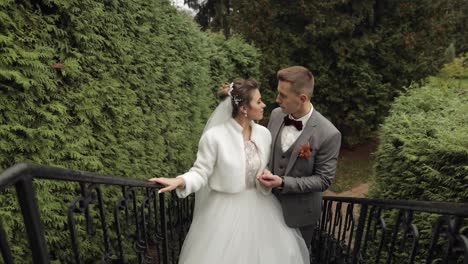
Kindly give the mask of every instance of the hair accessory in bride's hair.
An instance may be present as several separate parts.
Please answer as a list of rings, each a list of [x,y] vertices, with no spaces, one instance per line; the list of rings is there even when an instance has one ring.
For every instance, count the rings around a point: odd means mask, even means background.
[[[239,103],[243,100],[239,98],[235,95],[233,96],[232,97],[236,106],[239,106]]]
[[[234,102],[236,106],[239,106],[239,103],[243,100],[239,98],[235,95],[231,95],[233,94],[231,93],[234,89],[234,84],[232,81],[229,86],[228,92],[227,94],[232,97]]]

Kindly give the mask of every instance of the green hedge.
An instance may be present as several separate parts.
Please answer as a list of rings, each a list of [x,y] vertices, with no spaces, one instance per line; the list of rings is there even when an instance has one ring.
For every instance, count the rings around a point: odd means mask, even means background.
[[[457,202],[468,202],[468,196],[468,75],[465,57],[445,67],[437,77],[432,77],[423,85],[419,87],[415,85],[409,88],[405,94],[397,98],[388,117],[380,130],[380,144],[376,154],[375,181],[372,194],[378,197],[394,199],[423,200],[431,200]]]
[[[413,85],[401,96],[397,98],[380,131],[380,144],[376,154],[375,173],[369,196],[378,198],[412,200],[458,202],[468,202],[468,81],[467,55],[444,67],[438,76],[431,77],[421,86]],[[415,263],[424,263],[424,256],[428,249],[432,234],[432,229],[439,216],[434,214],[422,213],[417,213],[414,218],[414,222],[418,228],[421,237],[419,243],[420,252]],[[396,212],[386,210],[385,214],[389,217],[388,226],[393,228]],[[407,262],[408,256],[403,253],[397,255],[395,261]],[[468,229],[466,225],[460,231],[467,235]],[[378,248],[370,246],[369,252]],[[441,251],[436,254],[442,255]]]
[[[226,41],[222,36],[210,33],[202,33],[190,17],[178,12],[167,0],[149,1],[138,0],[134,1],[112,0],[105,1],[75,0],[16,1],[9,0],[0,2],[0,167],[4,169],[18,162],[33,162],[101,173],[145,179],[157,176],[174,176],[190,167],[193,162],[199,136],[206,120],[216,102],[214,92],[220,83],[238,76],[258,77],[259,69],[258,62],[259,52],[237,36]],[[36,186],[53,260],[70,258],[70,254],[63,246],[69,239],[65,227],[64,208],[74,195],[75,185],[40,180]],[[14,246],[15,257],[20,263],[28,253],[24,249],[24,233],[14,194],[3,190],[0,206],[0,216]],[[81,245],[86,255],[92,256],[100,250],[88,242]]]

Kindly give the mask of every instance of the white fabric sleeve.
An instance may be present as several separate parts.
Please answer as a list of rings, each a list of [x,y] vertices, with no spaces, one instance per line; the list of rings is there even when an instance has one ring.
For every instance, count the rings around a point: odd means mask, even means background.
[[[185,183],[185,189],[177,188],[176,193],[179,198],[184,198],[193,193],[197,191],[208,183],[208,178],[212,175],[217,156],[216,146],[213,139],[213,135],[209,133],[204,133],[200,139],[198,148],[197,157],[195,162],[193,166],[189,171],[182,175],[178,176],[184,179]]]
[[[265,128],[263,129],[264,131],[263,140],[265,140],[261,143],[264,144],[263,149],[267,150],[266,151],[264,158],[266,158],[265,164],[269,164],[268,163],[270,156],[270,152],[272,141],[271,134],[269,130]],[[264,185],[259,182],[256,177],[255,181],[256,187],[256,189],[262,193],[262,194],[267,195],[271,194],[272,188],[264,186]],[[266,165],[264,169],[260,171],[260,175],[265,169],[267,170],[271,170]]]

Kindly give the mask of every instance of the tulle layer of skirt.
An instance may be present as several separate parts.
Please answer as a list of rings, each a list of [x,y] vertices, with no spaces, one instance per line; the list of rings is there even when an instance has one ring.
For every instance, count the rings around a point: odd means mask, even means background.
[[[183,246],[178,264],[305,264],[309,264],[309,257],[307,248],[300,234],[299,230],[290,228],[285,224],[280,205],[276,198],[272,195],[265,195],[251,188],[240,193],[231,194],[209,191],[201,204],[197,205],[192,224]]]

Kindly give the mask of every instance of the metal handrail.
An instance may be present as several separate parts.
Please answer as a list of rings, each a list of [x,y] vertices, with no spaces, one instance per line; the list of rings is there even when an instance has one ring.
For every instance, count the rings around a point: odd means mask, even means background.
[[[312,246],[314,252],[319,252],[312,259],[312,263],[361,263],[367,261],[373,244],[377,243],[374,249],[376,255],[370,256],[372,260],[377,262],[387,253],[385,263],[397,263],[398,248],[404,252],[407,239],[410,243],[408,263],[414,263],[420,250],[420,231],[413,220],[418,213],[429,213],[438,215],[439,219],[433,226],[431,241],[425,257],[426,263],[432,263],[436,254],[442,254],[438,248],[441,239],[448,240],[447,248],[441,256],[444,264],[456,258],[463,259],[463,263],[468,264],[468,239],[460,231],[464,226],[468,216],[468,204],[427,201],[415,201],[323,196],[322,214],[317,226]],[[107,185],[122,186],[123,196],[117,201],[114,216],[118,236],[120,240],[119,210],[131,211],[127,204],[133,203],[137,235],[136,251],[139,255],[147,249],[147,228],[145,208],[151,211],[151,202],[154,202],[153,217],[158,220],[160,227],[162,259],[160,263],[169,264],[169,257],[174,264],[187,230],[182,225],[189,226],[194,202],[182,204],[173,193],[168,197],[163,193],[155,194],[162,186],[148,181],[42,165],[21,163],[5,170],[0,176],[0,190],[14,186],[16,191],[31,251],[33,263],[51,263],[33,185],[33,179],[57,180],[79,183],[81,191],[71,203],[68,212],[69,225],[75,224],[73,217],[75,211],[88,214],[88,205],[94,201],[103,215],[102,196],[98,185]],[[13,259],[0,218],[0,244],[1,254],[5,263],[13,263]],[[80,258],[75,227],[70,226],[70,234],[76,263],[80,263]],[[136,203],[135,187],[146,189],[146,195],[141,203],[139,211],[135,209]],[[110,244],[105,223],[103,223],[105,238],[106,255]],[[168,243],[179,243],[169,252]],[[124,258],[122,253],[116,258],[123,263]],[[397,219],[387,219],[388,215],[395,215]],[[157,199],[159,203],[159,211],[156,213]],[[119,239],[119,250],[122,252],[122,245]],[[101,221],[105,221],[105,217],[101,214]],[[385,215],[386,211],[395,213]],[[168,198],[169,204],[165,205]]]
[[[424,201],[390,200],[348,197],[323,196],[323,201],[321,218],[317,226],[312,244],[313,252],[319,252],[313,256],[312,263],[427,263],[431,263],[436,259],[441,259],[443,263],[457,263],[462,260],[464,264],[468,264],[468,238],[461,232],[462,228],[467,228],[468,203],[459,203]],[[415,221],[417,215],[422,213],[434,215],[438,221],[423,223]],[[432,230],[427,230],[428,223],[432,226]],[[430,219],[426,214],[424,219]],[[429,237],[423,234],[433,234]]]
[[[331,201],[351,203],[372,206],[378,206],[384,208],[388,208],[397,209],[418,211],[441,214],[448,215],[454,215],[464,217],[468,217],[468,203],[453,203],[449,202],[427,201],[394,200],[388,199],[356,198],[358,197],[346,197],[324,196],[323,198]]]
[[[78,183],[81,190],[77,197],[71,201],[68,211],[68,226],[73,249],[75,263],[81,263],[74,217],[75,213],[84,213],[87,219],[87,224],[91,223],[89,205],[94,203],[98,207],[101,224],[104,236],[105,258],[114,257],[113,261],[124,263],[121,234],[122,228],[119,218],[119,212],[124,212],[128,219],[128,212],[133,210],[134,220],[136,231],[134,249],[141,261],[148,261],[152,257],[146,254],[148,240],[147,227],[152,224],[147,222],[154,218],[157,222],[153,228],[161,233],[152,235],[161,239],[161,263],[168,264],[171,257],[173,262],[177,257],[180,246],[173,243],[182,242],[187,230],[186,226],[191,219],[193,204],[193,196],[181,202],[173,194],[168,197],[166,193],[156,194],[162,186],[158,184],[144,180],[107,175],[50,166],[26,163],[21,163],[8,168],[0,174],[0,190],[14,186],[23,217],[23,221],[27,234],[28,241],[32,254],[31,262],[45,264],[51,262],[33,184],[33,180],[40,179],[73,182]],[[104,209],[104,203],[99,185],[122,187],[123,196],[117,201],[113,212],[118,241],[118,248],[116,252],[120,250],[120,254],[110,256],[108,251],[111,245],[109,232]],[[13,263],[13,257],[0,219],[0,251],[5,263]],[[134,191],[138,189],[144,190],[143,201],[138,202]],[[172,237],[177,236],[179,241],[168,241],[168,232]],[[169,244],[173,244],[173,248],[169,249]]]
[[[143,180],[95,173],[84,171],[80,171],[57,167],[27,163],[19,163],[5,170],[0,176],[0,188],[2,188],[10,186],[23,177],[29,177],[41,179],[45,179],[66,181],[113,185],[123,185],[135,187],[140,187],[161,188],[161,185],[151,182]]]

